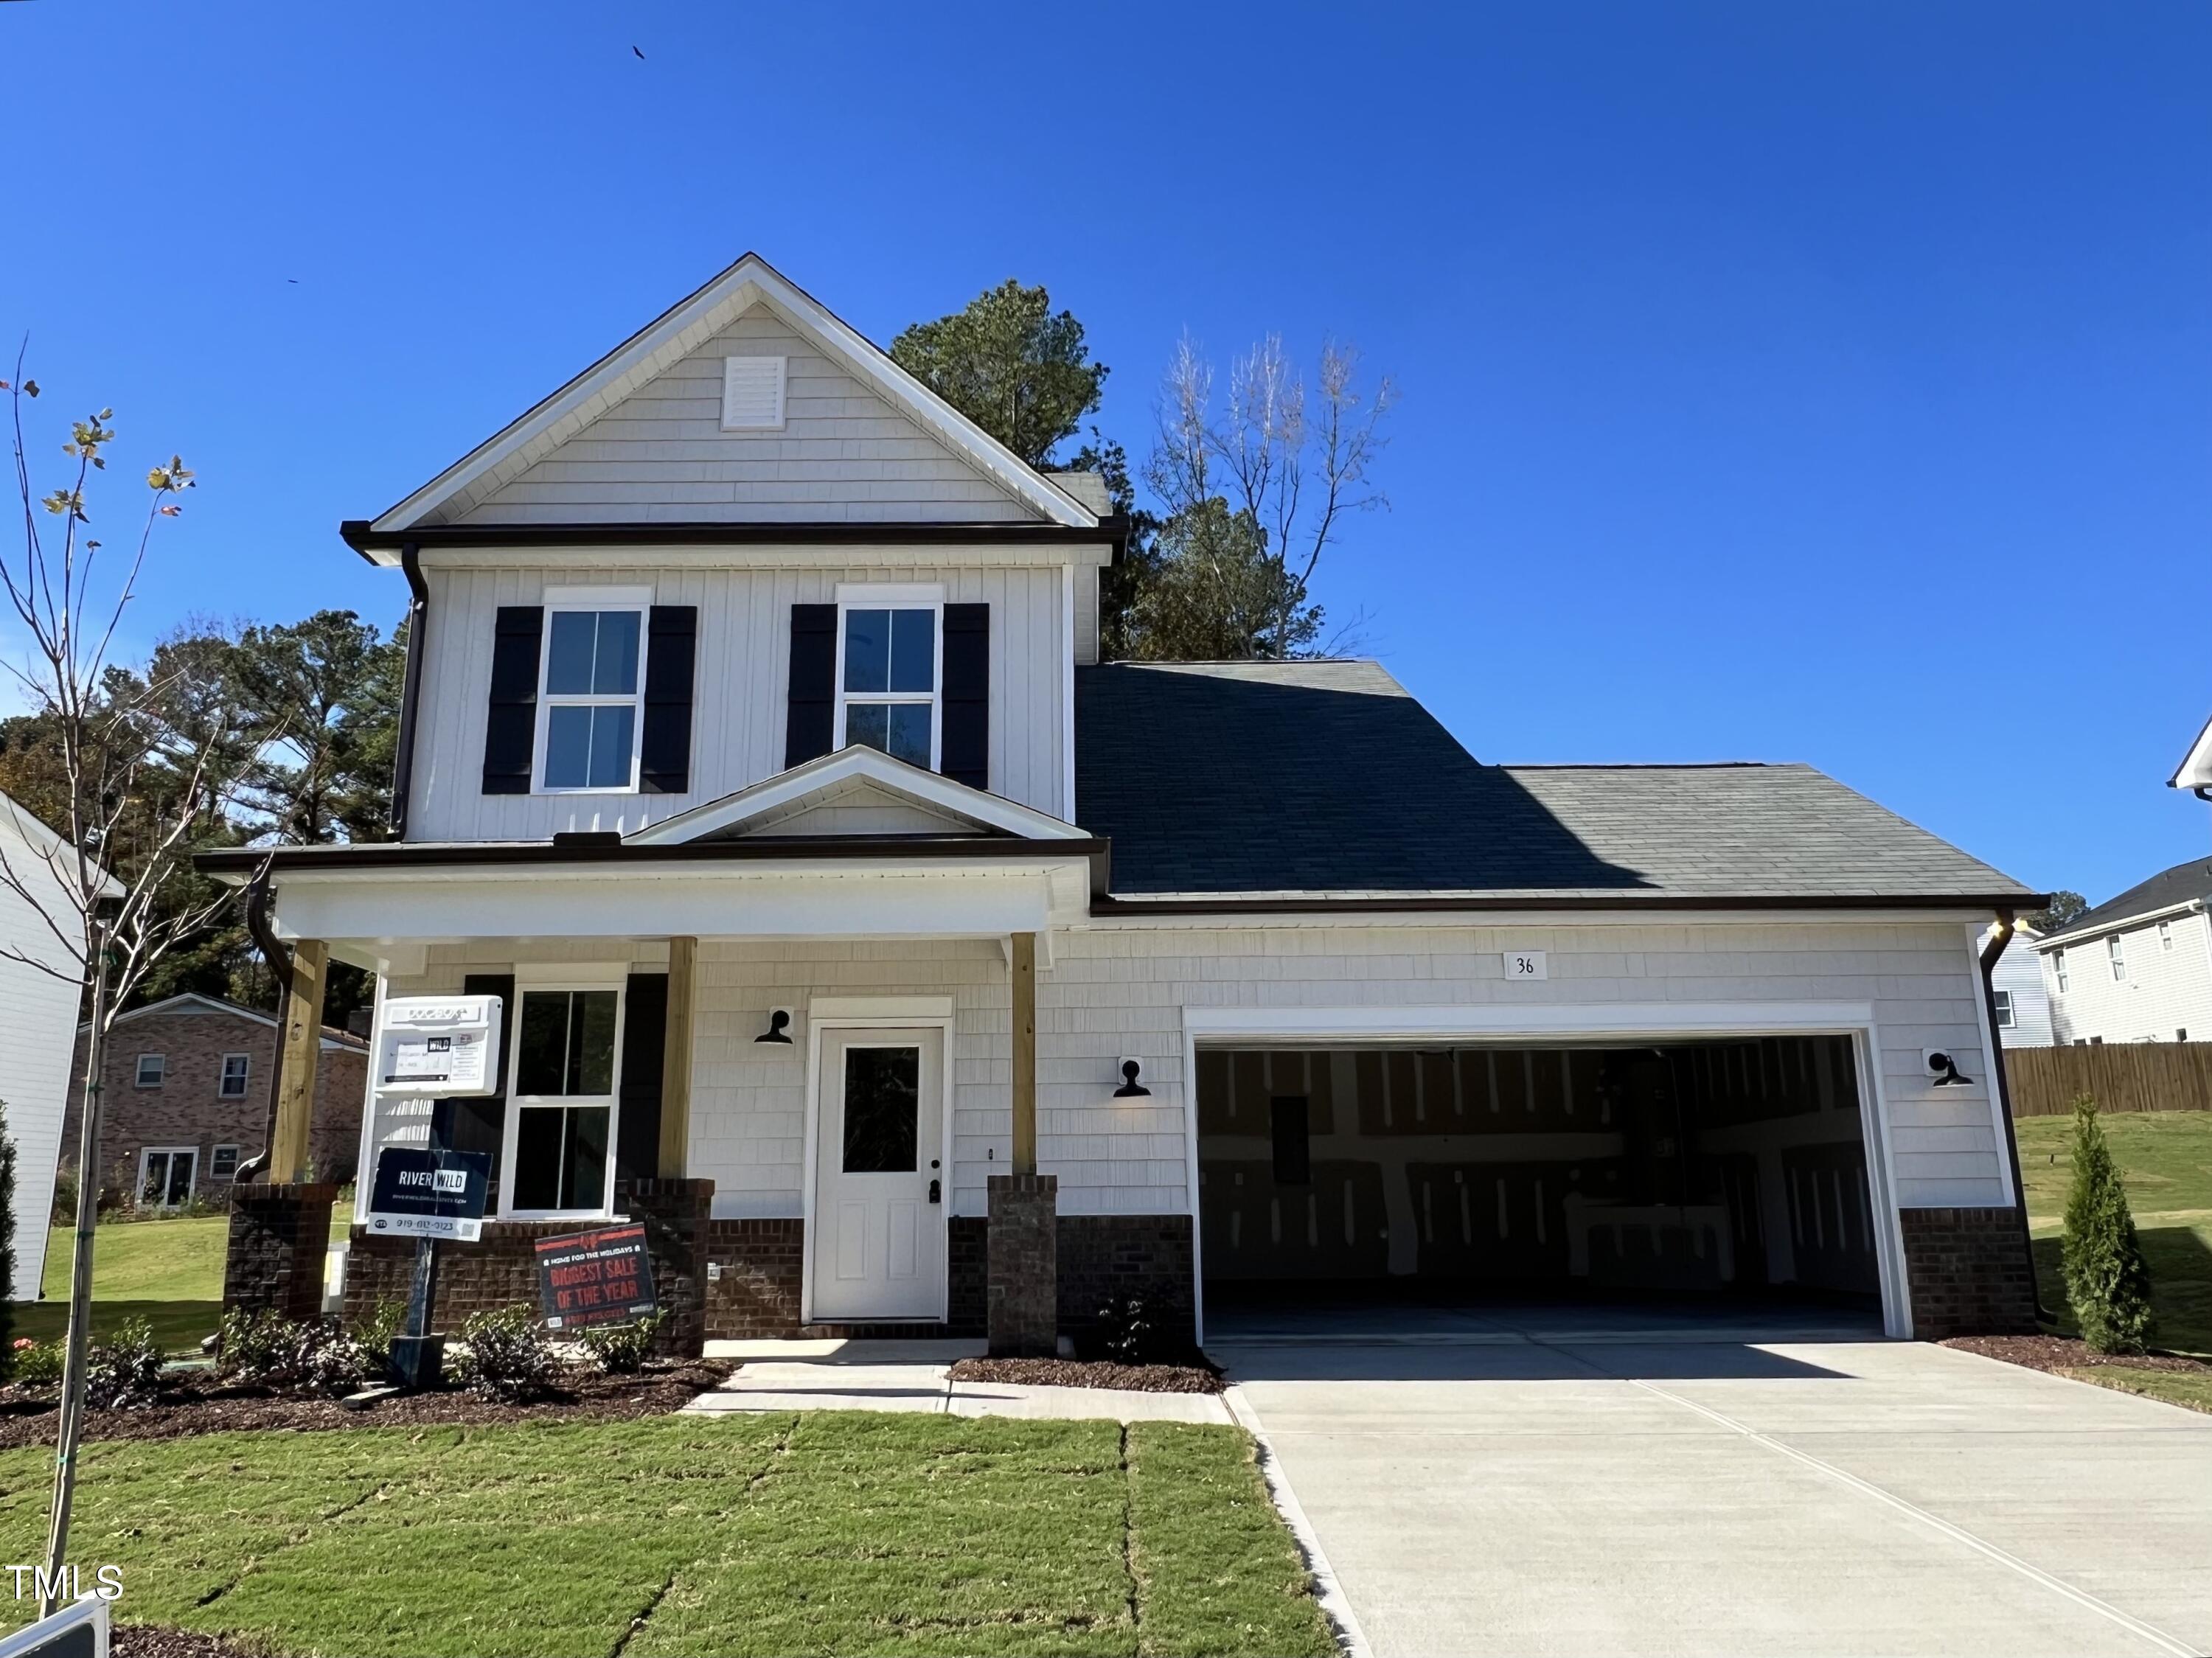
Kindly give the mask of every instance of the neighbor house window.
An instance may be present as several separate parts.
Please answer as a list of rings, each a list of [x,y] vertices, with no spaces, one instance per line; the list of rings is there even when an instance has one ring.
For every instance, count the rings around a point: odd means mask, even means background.
[[[2121,937],[2117,933],[2108,938],[2107,944],[2108,956],[2112,978],[2116,981],[2125,981],[2126,969]]]
[[[250,1057],[243,1053],[223,1055],[218,1095],[223,1098],[242,1098],[247,1094]]]
[[[636,783],[645,606],[606,609],[548,605],[541,687],[542,730],[537,750],[544,756],[541,786],[547,792],[634,792]]]
[[[137,1206],[144,1209],[166,1209],[187,1206],[193,1199],[198,1151],[191,1147],[148,1147],[141,1151]]]
[[[939,606],[927,604],[846,606],[842,616],[836,745],[856,744],[872,747],[923,769],[935,769],[939,750]]]
[[[240,1156],[240,1147],[234,1145],[217,1145],[212,1148],[210,1164],[210,1176],[215,1180],[229,1181],[235,1178]]]
[[[1993,992],[1997,1024],[2000,1028],[2012,1028],[2016,1023],[2012,993],[2009,990],[1997,989]]]
[[[2173,944],[2170,921],[2161,920],[2157,924],[2159,941],[2162,950],[2170,951],[2173,947]]]
[[[604,1213],[610,1194],[610,1156],[615,1143],[617,1071],[622,1014],[620,993],[613,988],[526,988],[520,993],[511,1072],[514,1090],[507,1166],[513,1172],[507,1202],[511,1213]]]
[[[161,1086],[165,1078],[166,1064],[165,1056],[159,1054],[142,1054],[137,1057],[136,1085],[141,1088],[156,1088]]]
[[[2051,958],[2057,988],[2062,994],[2068,990],[2068,978],[2065,962],[2065,951],[2062,949],[2052,952]]]

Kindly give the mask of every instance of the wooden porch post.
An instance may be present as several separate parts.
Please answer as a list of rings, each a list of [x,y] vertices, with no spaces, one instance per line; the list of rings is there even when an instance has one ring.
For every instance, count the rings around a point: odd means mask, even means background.
[[[328,948],[323,940],[299,940],[293,944],[286,1022],[279,1034],[279,1093],[267,1178],[273,1184],[297,1183],[304,1178],[314,1101]]]
[[[1018,1176],[1036,1173],[1036,934],[1017,932],[1011,938],[1010,983],[1012,1134],[1012,1172]]]
[[[681,936],[671,938],[657,1173],[664,1180],[681,1179],[686,1175],[697,944],[696,937]]]

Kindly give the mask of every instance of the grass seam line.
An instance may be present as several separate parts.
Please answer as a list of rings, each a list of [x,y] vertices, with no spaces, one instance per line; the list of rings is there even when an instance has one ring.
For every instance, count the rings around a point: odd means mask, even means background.
[[[1231,1382],[1220,1395],[1233,1417],[1255,1442],[1255,1460],[1266,1489],[1280,1518],[1289,1529],[1305,1564],[1315,1598],[1330,1627],[1344,1658],[1373,1658],[1373,1651],[1341,1583],[1330,1564],[1318,1536],[1298,1501],[1261,1419],[1239,1385]]]
[[[194,1601],[195,1609],[209,1606],[227,1594],[270,1558],[304,1543],[318,1527],[330,1525],[389,1490],[392,1482],[387,1480],[380,1483],[319,1517],[303,1530],[301,1536],[284,1540],[265,1555],[252,1557],[237,1574]]]
[[[1122,1491],[1121,1564],[1127,1585],[1127,1603],[1131,1622],[1133,1651],[1140,1654],[1144,1651],[1140,1587],[1135,1567],[1134,1475],[1129,1455],[1131,1428],[1126,1420],[1119,1424],[1119,1458]]]
[[[665,1576],[660,1586],[615,1643],[610,1652],[610,1658],[622,1658],[630,1642],[644,1629],[654,1612],[672,1588],[678,1573],[672,1568]]]

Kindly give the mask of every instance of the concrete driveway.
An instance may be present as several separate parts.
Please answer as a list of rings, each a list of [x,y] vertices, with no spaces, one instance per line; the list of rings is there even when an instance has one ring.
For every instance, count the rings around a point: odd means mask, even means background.
[[[1686,1317],[1571,1309],[1412,1313],[1388,1309],[1209,1316],[1209,1349],[1241,1385],[1376,1654],[1744,1655],[2097,1655],[2212,1651],[2212,1417],[1825,1320],[1762,1318],[1720,1331]]]

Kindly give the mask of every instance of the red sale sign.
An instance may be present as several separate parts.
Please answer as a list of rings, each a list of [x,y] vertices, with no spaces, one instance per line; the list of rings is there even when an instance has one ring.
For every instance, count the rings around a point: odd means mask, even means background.
[[[655,1306],[645,1232],[641,1224],[628,1224],[585,1233],[538,1240],[535,1246],[540,1283],[542,1314],[548,1327],[559,1331],[629,1322],[652,1315]]]

